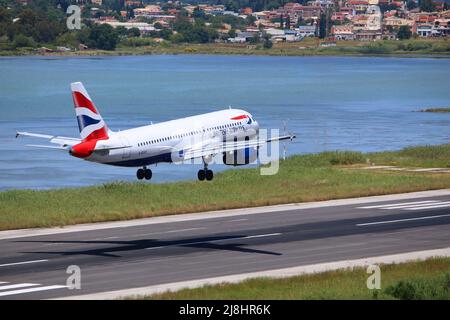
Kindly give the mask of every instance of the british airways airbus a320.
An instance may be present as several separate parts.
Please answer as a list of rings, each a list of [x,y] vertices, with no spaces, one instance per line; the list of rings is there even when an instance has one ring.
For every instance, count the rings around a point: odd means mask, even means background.
[[[72,156],[86,160],[110,165],[128,167],[139,167],[137,174],[138,179],[151,179],[152,171],[147,166],[162,162],[178,162],[198,158],[202,158],[204,168],[198,171],[198,180],[213,180],[213,171],[208,169],[208,164],[214,156],[221,154],[225,164],[234,166],[252,163],[257,159],[259,147],[270,142],[296,138],[292,135],[285,135],[262,140],[258,139],[259,126],[250,113],[237,109],[228,109],[174,120],[131,129],[118,132],[111,131],[104,121],[81,82],[71,83],[72,95],[81,138],[73,138],[40,134],[25,132],[17,132],[16,137],[25,136],[48,139],[52,143],[59,146],[43,145],[29,145],[34,147],[53,148],[67,150]]]

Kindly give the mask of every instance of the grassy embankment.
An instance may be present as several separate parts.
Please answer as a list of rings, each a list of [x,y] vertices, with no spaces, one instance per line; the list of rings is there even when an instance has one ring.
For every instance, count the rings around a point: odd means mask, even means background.
[[[307,38],[300,42],[292,43],[275,43],[271,49],[264,49],[261,44],[255,45],[222,43],[200,44],[173,44],[168,42],[158,43],[149,38],[132,38],[122,43],[113,51],[89,50],[72,52],[52,53],[48,53],[44,55],[61,55],[65,56],[80,55],[135,55],[158,54],[202,54],[241,55],[262,55],[285,56],[308,56],[375,55],[394,55],[409,56],[432,55],[450,55],[450,40],[446,39],[414,39],[401,41],[387,40],[382,40],[374,42],[354,41],[337,41],[336,46],[330,47],[323,47],[319,45],[325,41],[320,41],[314,38]],[[31,48],[19,48],[12,51],[0,51],[0,56],[39,54]],[[52,48],[49,44],[47,47]]]
[[[366,285],[368,275],[365,268],[361,268],[333,271],[309,275],[304,275],[280,279],[262,278],[252,279],[235,284],[223,284],[203,287],[195,289],[185,289],[175,292],[168,292],[151,296],[136,298],[143,299],[204,299],[208,300],[231,299],[248,299],[253,300],[276,299],[306,299],[310,300],[325,299],[412,299],[416,300],[433,299],[450,300],[450,258],[436,258],[423,261],[398,264],[381,265],[381,290],[369,290]]]
[[[356,169],[367,164],[368,159],[376,165],[383,164],[422,167],[450,167],[450,145],[436,146],[414,147],[395,152],[385,152],[366,154],[354,152],[328,152],[310,155],[294,156],[280,162],[279,173],[273,176],[261,176],[257,168],[234,170],[218,173],[212,182],[203,182],[194,181],[159,184],[143,183],[127,183],[119,182],[90,187],[42,191],[18,190],[0,192],[0,230],[37,227],[61,226],[79,223],[119,220],[202,211],[322,200],[386,194],[445,188],[450,188],[450,174],[375,171]]]

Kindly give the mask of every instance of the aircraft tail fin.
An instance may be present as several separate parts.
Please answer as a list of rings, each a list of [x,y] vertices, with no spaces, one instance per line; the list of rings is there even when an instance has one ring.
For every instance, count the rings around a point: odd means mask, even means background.
[[[94,140],[104,140],[109,138],[108,133],[108,128],[89,95],[81,82],[71,83],[71,88],[74,105],[81,137],[83,141]]]

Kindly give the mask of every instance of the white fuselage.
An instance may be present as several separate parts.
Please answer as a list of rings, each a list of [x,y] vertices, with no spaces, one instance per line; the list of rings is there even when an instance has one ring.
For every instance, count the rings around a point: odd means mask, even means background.
[[[164,122],[117,132],[109,132],[109,139],[97,141],[97,147],[119,148],[105,151],[96,151],[85,160],[118,166],[139,167],[161,162],[174,162],[183,160],[183,150],[188,150],[197,146],[206,145],[210,142],[229,141],[235,139],[251,138],[258,134],[259,125],[247,111],[236,109],[228,109]]]

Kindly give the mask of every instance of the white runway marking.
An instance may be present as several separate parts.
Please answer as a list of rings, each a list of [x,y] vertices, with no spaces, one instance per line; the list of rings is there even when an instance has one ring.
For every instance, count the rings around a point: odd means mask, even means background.
[[[29,283],[21,283],[23,284],[18,284],[8,285],[0,286],[0,290],[7,290],[21,288],[29,287],[33,286],[37,286],[39,284]]]
[[[446,214],[444,215],[426,216],[422,217],[412,218],[400,219],[396,220],[382,221],[366,223],[356,224],[356,226],[366,226],[383,224],[396,223],[410,221],[422,220],[429,219],[434,219],[444,217],[449,217],[450,215],[450,214]]]
[[[11,263],[5,264],[1,264],[0,267],[2,267],[18,265],[28,264],[35,263],[45,262],[49,260],[43,259],[43,260],[39,260],[27,261]]]
[[[203,227],[197,227],[195,228],[188,228],[184,229],[172,230],[163,232],[159,232],[162,234],[167,233],[172,233],[181,232],[197,230],[206,229]]]
[[[394,210],[398,209],[405,210],[421,210],[439,208],[450,207],[450,201],[430,200],[425,201],[403,202],[378,205],[369,206],[357,207],[359,209],[371,209],[390,210]]]
[[[439,203],[425,206],[421,207],[413,208],[407,208],[404,210],[413,210],[430,209],[446,207],[450,207],[450,202],[441,202],[443,203]]]
[[[35,288],[22,289],[7,291],[0,292],[0,297],[27,293],[42,291],[52,290],[56,289],[67,288],[66,286],[58,285],[51,285],[53,286],[34,287]]]
[[[147,233],[138,234],[126,236],[123,236],[129,238],[132,237],[140,237],[156,235],[161,234],[167,234],[172,233],[189,231],[196,230],[207,229],[204,227],[198,227],[194,228],[180,229],[166,231]]]
[[[433,200],[429,200],[427,201],[417,201],[413,202],[395,203],[381,205],[367,206],[362,207],[358,207],[358,209],[372,209],[379,208],[377,209],[392,207],[398,206],[413,205],[422,204],[435,203],[439,201]]]
[[[258,238],[264,237],[275,236],[281,235],[281,233],[271,233],[273,234],[268,234],[256,235],[244,237],[243,239]]]

